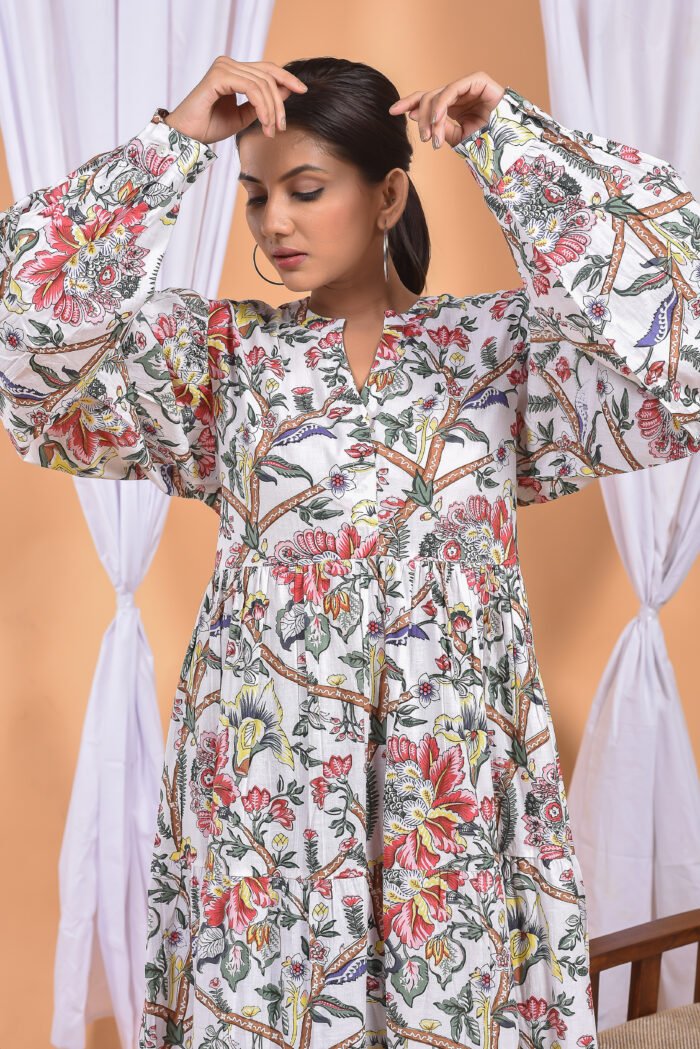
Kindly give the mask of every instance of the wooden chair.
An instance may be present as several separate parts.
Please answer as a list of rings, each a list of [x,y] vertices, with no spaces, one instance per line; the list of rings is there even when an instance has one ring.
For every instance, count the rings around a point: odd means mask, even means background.
[[[590,939],[591,980],[596,1020],[598,1014],[599,974],[606,969],[631,961],[631,974],[626,1023],[598,1031],[600,1049],[700,1049],[700,908],[648,922],[628,929]],[[664,952],[691,943],[698,943],[695,971],[694,995],[692,1004],[657,1012],[658,996],[662,956]]]

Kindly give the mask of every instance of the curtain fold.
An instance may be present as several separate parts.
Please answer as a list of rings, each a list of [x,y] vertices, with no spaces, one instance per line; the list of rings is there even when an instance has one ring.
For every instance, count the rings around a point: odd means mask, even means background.
[[[158,547],[169,505],[167,497],[149,482],[73,479],[101,561],[115,587],[116,613],[104,636],[87,708],[59,864],[60,919],[54,969],[54,1011],[50,1041],[58,1049],[84,1049],[87,1022],[114,1014],[124,1049],[136,1046],[145,986],[145,947],[148,930],[147,889],[164,752],[151,652],[134,595]],[[217,0],[198,8],[182,0],[147,6],[134,0],[100,0],[87,10],[75,0],[18,2],[0,4],[0,122],[14,198],[55,182],[92,156],[123,143],[140,130],[158,105],[172,110],[203,76],[216,57],[224,53],[243,62],[262,60],[274,4],[271,0]],[[218,161],[186,198],[158,275],[157,288],[192,287],[208,298],[217,297],[233,214],[239,167],[233,138],[215,145]]]
[[[700,905],[700,789],[693,752],[658,612],[681,586],[700,550],[700,461],[693,457],[658,469],[599,480],[618,551],[641,605],[617,639],[593,701],[568,794],[577,849],[587,888],[591,938]],[[700,43],[700,26],[689,3],[675,0],[661,7],[647,0],[540,0],[545,39],[551,111],[568,126],[603,134],[670,161],[696,193],[700,193],[700,159],[694,144],[693,86],[700,78],[693,58]],[[660,1010],[693,1001],[694,949],[689,945],[664,954],[659,1000]],[[603,972],[600,982],[599,1029],[625,1022],[630,965]]]
[[[162,731],[155,685],[153,658],[134,593],[147,572],[159,543],[170,501],[149,482],[97,481],[76,477],[77,493],[99,556],[115,589],[116,611],[102,641],[87,708],[59,864],[61,911],[54,970],[56,1002],[52,1040],[57,1046],[83,1037],[85,1022],[112,1013],[127,1020],[120,1025],[125,1045],[131,1045],[131,1015],[143,996],[143,953],[147,927],[147,878],[163,757]],[[97,956],[94,970],[90,965],[91,956]]]

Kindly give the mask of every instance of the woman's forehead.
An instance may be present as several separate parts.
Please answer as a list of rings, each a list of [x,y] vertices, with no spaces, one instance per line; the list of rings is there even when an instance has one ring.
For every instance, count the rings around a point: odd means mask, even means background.
[[[283,132],[278,132],[272,139],[259,130],[245,135],[240,144],[239,151],[241,170],[238,180],[250,183],[284,181],[304,172],[317,175],[332,174],[344,166],[342,161],[331,155],[322,139],[303,129],[289,128]]]

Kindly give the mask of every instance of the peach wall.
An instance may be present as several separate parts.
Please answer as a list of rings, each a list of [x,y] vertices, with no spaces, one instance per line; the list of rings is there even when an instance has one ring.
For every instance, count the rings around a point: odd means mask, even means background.
[[[114,595],[97,558],[71,479],[21,463],[4,434],[0,438],[0,468],[5,493],[0,521],[0,549],[4,550],[0,621],[5,729],[0,738],[0,779],[8,860],[3,869],[3,949],[0,973],[6,1021],[2,1044],[48,1049],[53,1005],[53,968],[58,916],[57,864],[87,699],[102,636],[114,613]],[[502,0],[497,9],[440,0],[385,0],[380,4],[359,0],[347,5],[297,0],[277,5],[264,58],[282,64],[292,58],[328,54],[369,62],[388,74],[403,94],[482,69],[549,110],[544,44],[537,0]],[[533,616],[536,645],[555,722],[565,781],[569,782],[592,697],[614,642],[637,607],[609,531],[599,486],[592,484],[575,496],[528,509],[520,517],[521,552]],[[433,259],[426,290],[464,295],[514,286],[521,283],[505,242],[464,162],[445,146],[438,152],[420,142],[410,122],[416,149],[413,176],[424,202],[433,241]],[[181,663],[199,602],[213,566],[217,517],[201,504],[173,500],[162,542],[137,599],[153,650],[164,736]],[[700,753],[700,717],[694,659],[700,596],[700,564],[696,564],[683,588],[661,615],[696,755]],[[276,303],[290,297],[285,288],[268,285],[255,274],[242,192],[237,203],[219,295],[235,298],[260,297]],[[111,1018],[90,1024],[87,1049],[115,1049],[119,1045]],[[0,209],[13,200],[3,156],[0,150]],[[146,99],[143,122],[157,105],[174,106],[179,99]],[[206,72],[192,69],[193,82]]]

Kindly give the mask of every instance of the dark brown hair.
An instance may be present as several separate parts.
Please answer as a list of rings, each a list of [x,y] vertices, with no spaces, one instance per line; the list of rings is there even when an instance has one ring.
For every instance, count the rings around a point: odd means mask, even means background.
[[[388,112],[390,105],[401,97],[393,83],[380,71],[366,64],[335,57],[324,56],[290,61],[283,67],[309,86],[305,93],[291,92],[284,101],[287,126],[302,128],[323,139],[337,158],[355,165],[370,185],[380,182],[391,169],[398,167],[408,172],[413,151],[407,132],[408,120],[405,114],[392,115]],[[400,219],[389,231],[389,252],[402,283],[416,294],[422,294],[430,258],[430,240],[425,215],[418,195],[409,175],[409,188],[406,204]],[[235,136],[237,149],[243,135],[262,126],[257,119]]]

